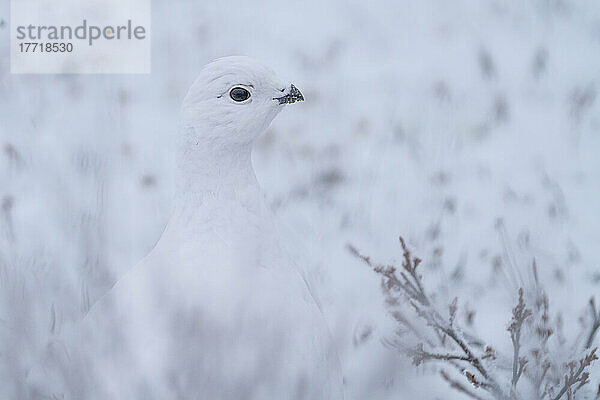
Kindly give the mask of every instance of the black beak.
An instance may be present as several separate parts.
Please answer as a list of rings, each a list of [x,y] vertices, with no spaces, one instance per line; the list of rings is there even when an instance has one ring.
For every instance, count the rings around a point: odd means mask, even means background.
[[[296,102],[297,101],[304,101],[304,98],[301,92],[292,84],[291,87],[290,92],[284,96],[276,98],[273,98],[273,100],[278,100],[280,105],[285,104],[292,104]]]

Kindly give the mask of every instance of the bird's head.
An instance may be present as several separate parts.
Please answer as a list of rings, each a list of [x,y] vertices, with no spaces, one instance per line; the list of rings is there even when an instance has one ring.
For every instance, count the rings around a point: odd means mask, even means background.
[[[185,127],[192,131],[197,141],[209,141],[213,144],[223,146],[252,143],[268,126],[285,105],[304,100],[299,90],[292,84],[283,82],[277,78],[274,72],[249,57],[241,56],[232,56],[218,59],[205,66],[189,90],[183,102],[182,111],[182,122]]]

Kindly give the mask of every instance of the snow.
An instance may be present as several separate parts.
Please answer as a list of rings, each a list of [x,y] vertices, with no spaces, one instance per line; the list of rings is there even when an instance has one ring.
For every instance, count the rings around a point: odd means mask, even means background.
[[[40,76],[8,74],[8,26],[0,28],[0,126],[0,267],[2,282],[0,352],[9,363],[0,363],[0,377],[3,397],[18,397],[19,381],[40,348],[80,315],[120,276],[153,248],[168,218],[175,174],[174,146],[179,104],[203,64],[222,55],[247,54],[262,61],[300,89],[306,100],[280,115],[260,140],[253,156],[256,174],[276,215],[293,238],[289,247],[310,271],[340,352],[347,383],[346,398],[462,398],[449,390],[432,366],[416,368],[380,343],[396,328],[386,314],[378,277],[346,252],[348,241],[382,263],[401,259],[396,237],[403,234],[424,261],[422,272],[431,288],[442,297],[459,297],[459,305],[477,310],[475,322],[479,335],[509,348],[510,340],[506,330],[519,282],[508,282],[492,265],[514,259],[526,281],[533,257],[548,292],[552,313],[562,312],[567,333],[577,334],[588,299],[598,292],[600,256],[597,250],[600,237],[600,108],[598,96],[600,61],[600,7],[596,0],[512,2],[465,0],[451,3],[439,0],[354,2],[312,0],[296,3],[276,1],[215,3],[153,3],[152,75]],[[372,331],[363,345],[354,345],[355,338]],[[8,16],[8,3],[1,3],[0,15]],[[458,270],[463,279],[451,279]]]

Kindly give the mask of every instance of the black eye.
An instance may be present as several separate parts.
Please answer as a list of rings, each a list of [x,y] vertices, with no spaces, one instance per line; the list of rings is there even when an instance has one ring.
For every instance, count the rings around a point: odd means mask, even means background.
[[[237,102],[241,102],[246,100],[251,97],[250,96],[250,92],[244,88],[240,87],[235,87],[230,90],[230,96],[233,100]]]

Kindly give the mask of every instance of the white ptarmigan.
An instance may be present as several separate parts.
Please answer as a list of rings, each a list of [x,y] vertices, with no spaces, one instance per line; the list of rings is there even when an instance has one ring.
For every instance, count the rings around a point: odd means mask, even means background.
[[[218,59],[204,67],[183,101],[181,123],[178,194],[174,211],[162,236],[150,254],[121,280],[87,315],[80,338],[81,352],[71,358],[70,391],[74,399],[89,399],[312,400],[343,399],[342,379],[336,354],[322,315],[303,277],[281,250],[274,220],[264,201],[251,161],[252,145],[286,104],[305,99],[296,87],[280,82],[273,72],[250,58],[237,56]]]

